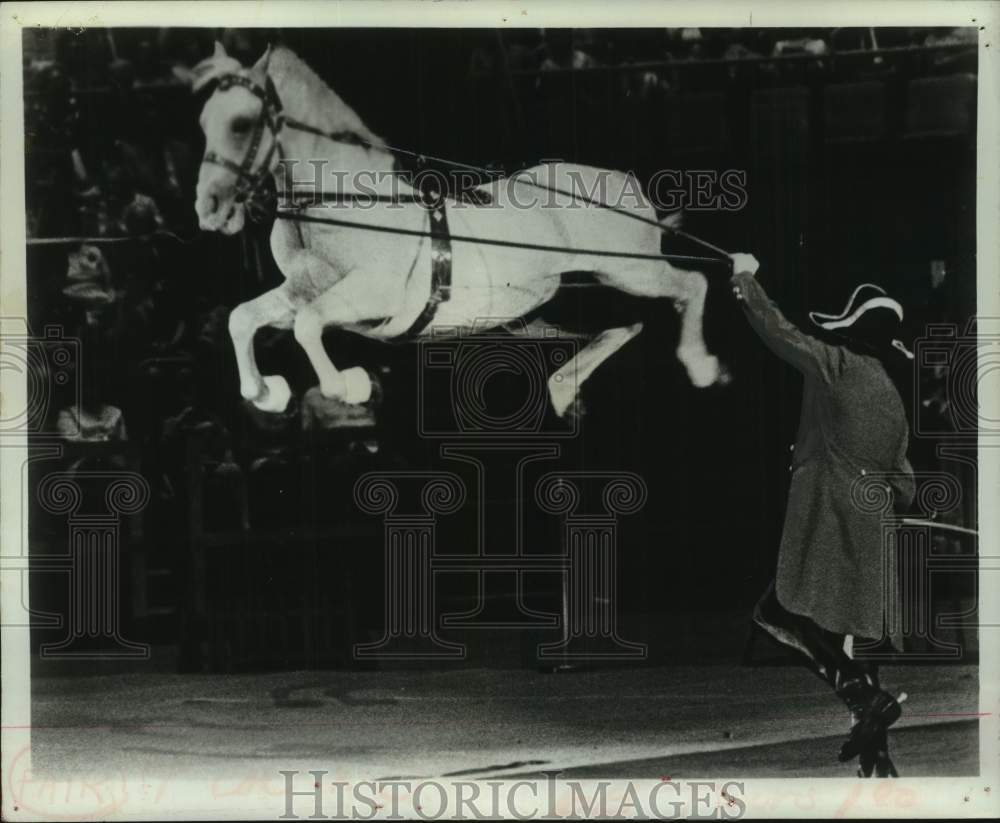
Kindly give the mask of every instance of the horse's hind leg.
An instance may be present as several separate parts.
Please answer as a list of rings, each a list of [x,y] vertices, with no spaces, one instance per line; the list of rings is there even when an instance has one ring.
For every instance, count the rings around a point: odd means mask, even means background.
[[[553,407],[558,416],[563,417],[577,404],[581,387],[596,368],[641,332],[643,325],[639,322],[626,327],[606,329],[594,336],[570,332],[539,319],[535,319],[523,327],[510,329],[517,337],[548,338],[554,328],[561,340],[585,340],[586,344],[569,360],[548,378],[548,390]]]
[[[580,388],[598,366],[614,354],[623,346],[641,332],[643,323],[636,323],[629,326],[604,330],[598,334],[570,360],[550,376],[548,383],[549,392],[555,412],[562,418],[578,400]]]
[[[284,412],[290,398],[290,390],[286,381],[279,375],[261,376],[257,366],[253,349],[254,336],[261,327],[268,326],[285,329],[291,328],[295,312],[295,307],[284,285],[237,306],[230,312],[228,327],[234,347],[240,382],[240,394],[262,411]]]
[[[673,299],[681,316],[681,328],[676,354],[696,388],[727,380],[725,370],[721,368],[718,359],[707,351],[703,334],[703,317],[708,282],[701,272],[677,269],[665,262],[649,261],[636,261],[633,265],[626,262],[616,270],[603,270],[594,273],[600,282],[636,296]]]

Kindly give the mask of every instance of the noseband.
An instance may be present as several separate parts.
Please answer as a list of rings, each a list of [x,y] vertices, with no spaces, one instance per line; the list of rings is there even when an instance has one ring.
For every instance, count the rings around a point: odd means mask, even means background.
[[[237,177],[235,201],[240,204],[253,198],[271,171],[272,160],[276,152],[280,152],[279,135],[286,121],[282,112],[282,105],[270,76],[266,76],[266,84],[263,88],[245,75],[232,73],[221,75],[216,81],[216,91],[225,91],[235,86],[244,87],[262,101],[260,114],[255,122],[249,145],[242,161],[237,163],[212,151],[207,151],[201,162],[220,166],[234,173]],[[265,128],[271,132],[272,142],[261,163],[255,171],[253,167],[263,138]]]

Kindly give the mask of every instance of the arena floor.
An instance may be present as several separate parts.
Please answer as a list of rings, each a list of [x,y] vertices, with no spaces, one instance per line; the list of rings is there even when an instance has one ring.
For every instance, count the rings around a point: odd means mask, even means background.
[[[524,670],[464,669],[459,671],[313,672],[223,675],[126,674],[86,677],[37,677],[33,682],[32,767],[35,774],[103,773],[230,778],[248,774],[273,774],[279,769],[324,769],[344,779],[513,776],[560,768],[569,776],[597,778],[852,776],[856,767],[837,763],[835,755],[847,726],[847,714],[819,680],[798,667],[703,665],[544,674]],[[885,687],[910,695],[891,737],[895,761],[902,776],[961,776],[978,774],[977,668],[970,666],[910,666],[884,669]]]

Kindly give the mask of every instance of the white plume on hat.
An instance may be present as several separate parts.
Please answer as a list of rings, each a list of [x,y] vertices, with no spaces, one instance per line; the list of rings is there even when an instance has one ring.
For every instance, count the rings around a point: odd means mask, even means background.
[[[899,302],[888,296],[885,290],[875,284],[863,283],[854,290],[842,311],[836,315],[813,311],[809,313],[810,321],[828,331],[835,331],[849,328],[868,312],[875,309],[886,309],[892,311],[901,323],[904,317],[903,307]],[[893,339],[890,344],[910,359],[914,356],[899,339]]]

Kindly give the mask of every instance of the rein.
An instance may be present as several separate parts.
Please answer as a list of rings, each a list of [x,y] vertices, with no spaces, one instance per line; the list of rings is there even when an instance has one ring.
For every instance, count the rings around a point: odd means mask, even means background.
[[[482,167],[373,142],[351,131],[325,131],[284,114],[282,104],[270,76],[266,76],[266,83],[263,88],[246,75],[230,73],[220,76],[215,82],[220,92],[239,85],[261,99],[262,106],[243,160],[237,163],[212,151],[206,152],[202,162],[218,165],[234,173],[237,178],[236,202],[251,205],[272,169],[274,155],[284,158],[279,137],[284,127],[312,134],[333,142],[381,150],[414,158],[421,162],[432,161],[458,169],[474,171],[496,178],[497,173]],[[516,182],[554,194],[560,194],[647,224],[695,243],[713,252],[718,257],[705,257],[665,253],[656,255],[531,244],[487,238],[452,235],[452,239],[467,242],[527,249],[632,259],[664,259],[703,263],[726,263],[731,271],[732,262],[725,250],[687,232],[582,195],[533,181],[516,179]],[[435,236],[436,232],[423,232],[328,218],[312,217],[292,211],[278,209],[277,219],[324,224],[415,236]],[[354,198],[394,203],[422,203],[431,208],[436,208],[444,196],[432,191],[429,196],[336,194],[319,196],[320,202],[349,202]],[[259,152],[265,128],[271,132],[271,144],[255,172],[253,166]]]
[[[653,254],[634,252],[623,252],[600,249],[584,249],[573,247],[530,243],[477,236],[450,234],[449,239],[457,242],[541,251],[579,254],[583,255],[629,259],[662,260],[666,258],[691,262],[703,262],[720,263],[725,261],[707,257],[671,254]],[[315,217],[303,214],[279,214],[278,218],[298,222],[313,223],[353,228],[375,232],[418,237],[429,237],[434,236],[433,232],[414,229],[405,229],[387,225],[362,223],[354,221],[323,217]]]

